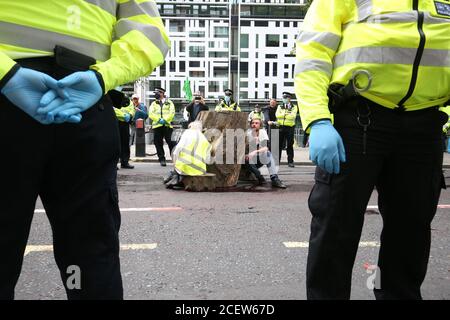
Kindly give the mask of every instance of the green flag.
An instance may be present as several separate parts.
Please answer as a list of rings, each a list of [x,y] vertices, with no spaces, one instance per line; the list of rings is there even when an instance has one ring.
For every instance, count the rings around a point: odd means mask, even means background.
[[[191,88],[189,79],[187,78],[184,83],[183,90],[185,94],[185,98],[189,101],[192,101],[192,97],[193,99]]]

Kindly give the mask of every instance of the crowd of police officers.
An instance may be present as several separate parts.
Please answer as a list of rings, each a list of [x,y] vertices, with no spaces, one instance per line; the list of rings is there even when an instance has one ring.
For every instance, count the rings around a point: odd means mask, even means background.
[[[249,114],[248,119],[249,125],[252,119],[260,119],[271,138],[271,131],[275,129],[279,130],[278,159],[281,159],[282,151],[286,150],[289,167],[294,167],[294,132],[296,123],[296,119],[299,112],[298,106],[291,102],[292,94],[288,92],[283,92],[282,101],[280,105],[275,98],[271,99],[269,105],[262,108],[257,104]],[[159,162],[162,166],[166,166],[166,155],[163,147],[165,139],[171,154],[176,143],[172,138],[173,130],[173,120],[175,116],[175,107],[173,102],[166,96],[166,92],[164,88],[158,87],[154,89],[155,94],[155,98],[148,108],[148,115],[139,118],[145,119],[149,117],[154,135],[154,142],[156,149]],[[136,118],[136,106],[140,105],[142,110],[143,104],[138,101],[138,95],[132,95],[132,102],[124,103],[122,99],[115,106],[116,115],[118,119],[120,128],[129,123],[132,129]],[[189,124],[195,120],[200,112],[209,110],[203,97],[200,92],[196,92],[191,102],[184,108],[182,125],[185,129]],[[231,89],[224,90],[224,97],[220,99],[214,110],[217,112],[241,112],[241,108],[235,100]],[[122,145],[121,168],[128,169],[134,168],[128,162],[130,155],[128,140],[129,134],[120,130],[127,137],[121,139]],[[133,136],[132,138],[129,144],[133,144]],[[117,95],[117,91],[111,95]],[[126,96],[122,94],[126,101]]]

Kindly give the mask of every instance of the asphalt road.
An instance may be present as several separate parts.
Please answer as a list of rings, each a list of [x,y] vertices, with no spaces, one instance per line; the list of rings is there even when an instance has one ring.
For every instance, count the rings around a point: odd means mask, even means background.
[[[139,163],[134,170],[119,170],[118,182],[122,214],[121,241],[121,265],[126,299],[232,299],[305,299],[305,277],[307,250],[305,246],[309,236],[310,213],[306,204],[313,181],[314,167],[281,168],[280,177],[289,187],[285,190],[258,189],[250,192],[195,193],[165,189],[162,180],[170,167],[163,168],[154,163]],[[38,211],[34,218],[22,271],[16,290],[16,299],[66,299],[65,294],[51,250],[51,231],[44,212]],[[428,273],[422,288],[424,299],[450,299],[450,208],[438,209],[432,228],[432,247]],[[359,248],[353,272],[352,299],[375,299],[366,284],[370,275],[363,265],[376,264],[378,251],[377,243],[382,226],[380,217],[375,208],[367,213],[361,241],[367,244]],[[439,204],[450,204],[450,191],[443,191]],[[368,204],[376,206],[376,192]],[[450,172],[446,172],[448,185],[450,180]],[[43,208],[38,200],[37,208]],[[406,238],[403,245],[409,245]]]

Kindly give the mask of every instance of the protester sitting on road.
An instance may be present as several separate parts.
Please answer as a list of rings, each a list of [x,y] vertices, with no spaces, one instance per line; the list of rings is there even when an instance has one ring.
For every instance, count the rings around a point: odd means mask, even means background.
[[[261,119],[253,119],[251,122],[251,128],[247,132],[247,136],[249,151],[245,156],[246,166],[256,177],[260,186],[267,182],[259,170],[263,165],[267,165],[272,183],[272,187],[281,188],[285,189],[286,185],[278,178],[278,168],[276,165],[272,155],[267,146],[269,139],[266,130],[261,128],[262,124]]]

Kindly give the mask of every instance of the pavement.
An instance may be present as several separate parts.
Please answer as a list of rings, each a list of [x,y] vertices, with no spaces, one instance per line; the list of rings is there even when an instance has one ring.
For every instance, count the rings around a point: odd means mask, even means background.
[[[131,155],[130,160],[134,162],[150,162],[148,163],[158,162],[158,158],[156,155],[156,149],[154,145],[146,144],[146,157],[135,157],[135,145],[131,145]],[[309,148],[294,146],[294,165],[303,165],[310,166],[314,165],[309,159]],[[445,168],[450,168],[450,154],[446,152],[444,153],[443,166]],[[281,164],[287,164],[286,152],[282,151]],[[165,144],[166,159],[170,159],[170,154],[168,146]]]

